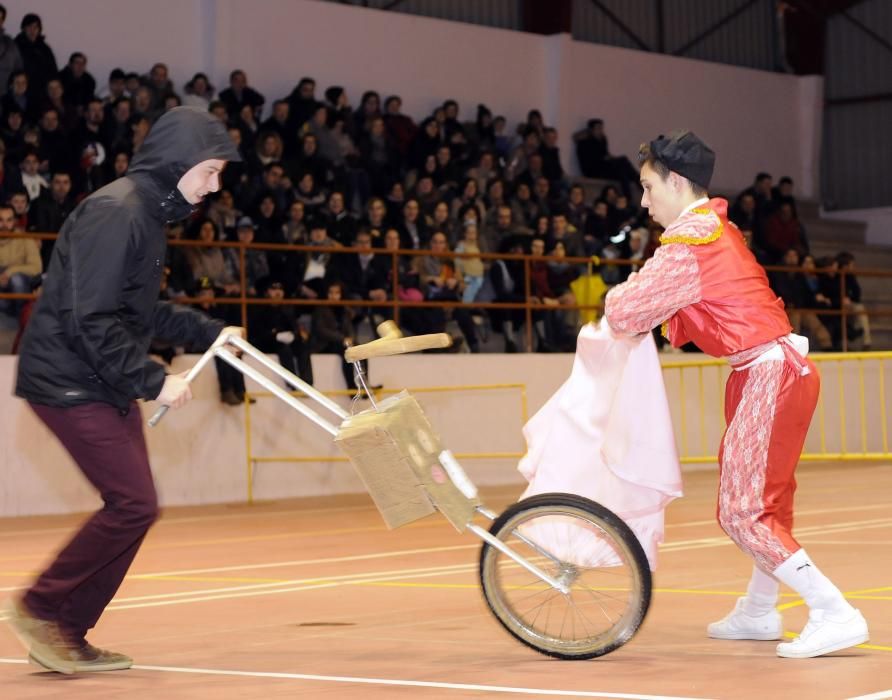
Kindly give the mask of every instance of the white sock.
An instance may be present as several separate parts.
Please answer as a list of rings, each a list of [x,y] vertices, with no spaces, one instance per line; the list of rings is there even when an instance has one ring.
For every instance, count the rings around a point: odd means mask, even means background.
[[[777,603],[779,592],[779,583],[772,575],[765,572],[754,564],[752,576],[749,583],[743,605],[743,612],[749,616],[756,617],[768,614],[774,611]]]
[[[804,599],[810,610],[822,610],[831,617],[839,619],[848,619],[855,610],[845,599],[840,591],[817,567],[810,559],[804,549],[800,549],[790,557],[773,572],[775,577],[797,592]]]

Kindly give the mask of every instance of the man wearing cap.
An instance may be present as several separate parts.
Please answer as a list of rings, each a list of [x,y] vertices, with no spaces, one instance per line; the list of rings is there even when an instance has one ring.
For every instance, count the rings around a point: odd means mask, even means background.
[[[245,274],[248,296],[258,296],[258,281],[270,276],[270,269],[266,251],[248,248],[245,252]],[[236,229],[238,241],[244,245],[251,245],[255,240],[256,226],[250,216],[243,216],[237,220]],[[233,264],[231,272],[236,280],[240,279],[240,258],[237,250],[229,250],[234,254],[229,258]]]
[[[656,221],[666,228],[654,257],[606,296],[606,318],[613,331],[628,334],[646,333],[662,322],[673,346],[678,347],[692,341],[709,355],[727,358],[733,369],[726,388],[725,411],[727,427],[719,452],[720,476],[717,517],[722,528],[755,563],[747,592],[728,616],[708,626],[708,636],[719,639],[779,640],[783,635],[782,618],[775,608],[781,581],[800,594],[809,608],[809,621],[795,640],[777,645],[777,655],[790,658],[815,657],[868,641],[868,629],[864,618],[818,568],[792,536],[794,473],[818,398],[820,380],[814,364],[807,358],[808,340],[792,333],[782,302],[770,289],[764,271],[747,248],[740,232],[727,218],[727,201],[706,196],[716,159],[712,150],[691,132],[682,131],[655,139],[640,148],[642,204]]]
[[[208,346],[223,332],[242,333],[185,306],[158,301],[166,246],[163,224],[184,219],[207,193],[219,190],[219,176],[227,161],[240,159],[222,124],[204,110],[178,107],[163,115],[150,132],[127,174],[86,198],[68,217],[56,242],[41,296],[24,335],[20,354],[16,391],[59,440],[104,501],[104,507],[91,517],[21,598],[7,602],[7,618],[37,664],[61,673],[126,669],[133,664],[129,657],[95,648],[85,640],[117,590],[159,510],[137,400],[144,399],[179,408],[192,397],[184,374],[166,376],[163,366],[148,359],[147,352],[153,337],[183,345]]]

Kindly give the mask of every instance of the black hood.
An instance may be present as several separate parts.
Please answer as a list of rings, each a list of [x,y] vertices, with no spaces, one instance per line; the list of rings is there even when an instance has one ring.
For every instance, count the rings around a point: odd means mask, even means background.
[[[173,189],[185,173],[200,162],[210,159],[219,159],[229,161],[242,161],[241,155],[229,137],[223,122],[205,110],[191,107],[177,107],[163,114],[153,126],[144,143],[130,165],[128,175],[149,175],[164,191]]]

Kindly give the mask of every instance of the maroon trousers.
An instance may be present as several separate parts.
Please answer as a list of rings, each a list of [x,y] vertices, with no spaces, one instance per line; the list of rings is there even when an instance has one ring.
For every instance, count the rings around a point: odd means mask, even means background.
[[[91,403],[69,408],[59,408],[30,404],[37,415],[52,431],[71,455],[85,476],[101,495],[105,506],[90,518],[27,592],[24,598],[25,604],[36,617],[56,622],[76,639],[81,640],[96,623],[120,586],[148,530],[158,515],[157,497],[149,464],[139,408],[134,402],[125,416],[117,409],[104,403]]]

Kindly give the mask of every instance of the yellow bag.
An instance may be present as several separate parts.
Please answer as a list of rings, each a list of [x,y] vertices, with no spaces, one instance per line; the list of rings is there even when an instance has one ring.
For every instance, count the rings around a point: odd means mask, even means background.
[[[581,306],[594,306],[601,307],[603,303],[603,298],[609,287],[604,282],[600,272],[593,270],[593,264],[597,265],[600,261],[596,257],[589,260],[587,273],[579,277],[570,284],[570,288],[576,298],[576,303]],[[599,317],[599,309],[579,309],[580,323],[596,322]]]

